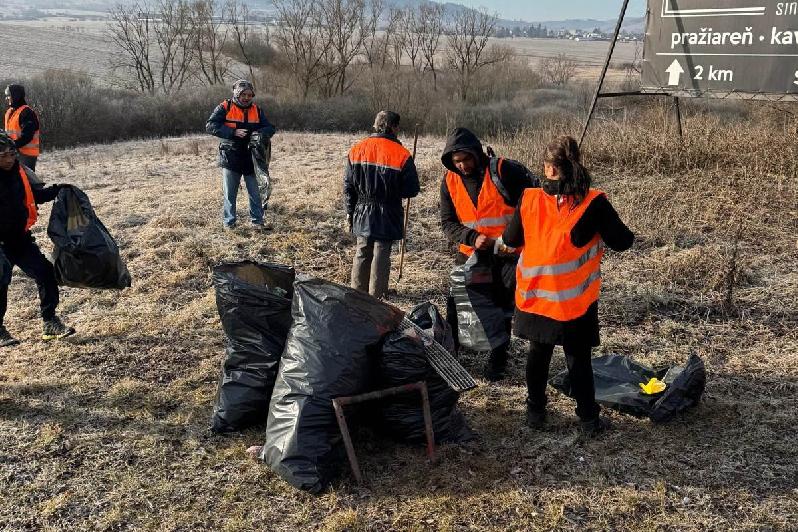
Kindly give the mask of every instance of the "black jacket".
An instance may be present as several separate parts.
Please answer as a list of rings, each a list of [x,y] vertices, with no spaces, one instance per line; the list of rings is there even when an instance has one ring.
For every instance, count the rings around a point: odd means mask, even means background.
[[[21,134],[19,138],[15,140],[15,144],[18,149],[30,143],[36,131],[41,127],[36,113],[29,107],[21,112],[19,119],[21,130]],[[8,89],[12,100],[11,109],[16,109],[26,104],[24,87],[20,85],[9,85]],[[4,130],[8,126],[4,123]]]
[[[384,134],[372,134],[369,138],[355,146],[353,150],[372,139],[386,139],[397,145],[396,153],[402,153],[407,157],[401,168],[381,164],[377,161],[352,161],[352,150],[347,158],[343,189],[346,214],[352,216],[352,231],[354,235],[381,240],[398,240],[403,238],[403,226],[404,210],[401,199],[414,197],[421,191],[414,160],[395,136]]]
[[[13,245],[28,238],[29,232],[24,230],[28,215],[25,203],[25,191],[19,172],[19,163],[17,162],[11,170],[7,171],[0,170],[0,242],[4,245]],[[30,179],[35,202],[39,204],[54,200],[58,193],[59,185],[44,187],[34,179]]]
[[[558,321],[547,317],[516,310],[514,325],[514,331],[517,336],[542,343],[562,345],[564,341],[575,342],[583,342],[593,346],[599,345],[598,301],[590,306],[583,316],[567,322]],[[616,251],[624,251],[630,248],[634,241],[634,235],[621,220],[607,198],[603,195],[594,199],[571,231],[571,242],[577,247],[584,247],[598,233],[607,246]],[[520,213],[517,211],[503,234],[504,243],[515,248],[524,244],[524,230]]]
[[[480,141],[470,130],[463,128],[456,128],[449,135],[441,159],[444,166],[449,170],[459,174],[475,206],[483,183],[485,169],[489,164],[490,159],[484,152]],[[452,243],[473,246],[479,234],[476,230],[467,227],[460,222],[450,195],[444,175],[441,185],[440,196],[440,219],[443,232]],[[509,194],[510,205],[516,206],[522,195],[524,189],[539,186],[538,178],[532,175],[526,167],[517,161],[505,159],[501,167],[500,180]],[[479,154],[481,166],[472,176],[463,176],[452,163],[452,153],[463,150],[467,150]]]
[[[219,166],[244,175],[254,174],[254,167],[249,147],[251,133],[258,131],[269,139],[276,133],[276,128],[268,121],[262,108],[258,105],[259,121],[242,125],[241,129],[246,129],[249,133],[245,138],[239,138],[234,135],[235,130],[225,125],[227,111],[222,102],[216,107],[206,123],[206,132],[223,139],[219,146],[219,157],[218,162]],[[237,105],[233,100],[229,98],[228,105]]]

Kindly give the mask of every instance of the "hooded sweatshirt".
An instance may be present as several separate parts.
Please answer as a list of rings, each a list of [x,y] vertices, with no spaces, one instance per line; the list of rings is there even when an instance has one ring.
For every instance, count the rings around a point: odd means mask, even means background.
[[[26,108],[20,115],[21,136],[14,142],[18,149],[30,143],[35,133],[40,127],[39,121],[37,115],[31,108]],[[22,85],[11,84],[7,86],[6,93],[12,98],[10,109],[16,109],[27,104],[25,98],[25,91]],[[6,124],[3,125],[5,130]]]
[[[489,158],[485,153],[481,143],[475,134],[466,128],[456,128],[449,135],[441,159],[444,166],[449,170],[459,175],[472,201],[476,205],[484,180],[485,170],[489,164]],[[479,234],[476,230],[469,228],[462,224],[457,214],[444,176],[441,184],[440,199],[440,217],[443,232],[452,243],[473,246]],[[537,180],[526,167],[516,161],[510,160],[505,160],[501,167],[500,180],[508,192],[512,206],[516,206],[521,198],[524,189],[537,186]],[[452,162],[452,155],[458,151],[467,151],[473,154],[478,158],[479,164],[473,175],[467,176],[460,173]]]

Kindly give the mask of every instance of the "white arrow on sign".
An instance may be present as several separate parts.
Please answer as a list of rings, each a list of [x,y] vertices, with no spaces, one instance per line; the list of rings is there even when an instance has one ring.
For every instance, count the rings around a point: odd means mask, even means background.
[[[685,72],[678,60],[674,59],[670,66],[665,70],[669,74],[668,85],[671,86],[678,86],[681,74]]]

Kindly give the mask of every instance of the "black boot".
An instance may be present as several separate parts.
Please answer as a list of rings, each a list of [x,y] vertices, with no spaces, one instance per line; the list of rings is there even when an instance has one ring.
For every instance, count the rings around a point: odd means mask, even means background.
[[[500,346],[491,351],[483,373],[485,378],[489,381],[494,382],[504,379],[506,370],[509,346],[509,343]]]

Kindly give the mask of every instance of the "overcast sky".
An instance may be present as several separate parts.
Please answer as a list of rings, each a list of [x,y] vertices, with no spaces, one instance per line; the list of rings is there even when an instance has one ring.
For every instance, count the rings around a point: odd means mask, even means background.
[[[486,7],[490,12],[497,11],[501,18],[534,21],[593,18],[594,19],[617,19],[623,0],[458,0],[450,0],[471,7]],[[631,0],[629,5],[628,16],[643,16],[645,9],[645,0]]]

